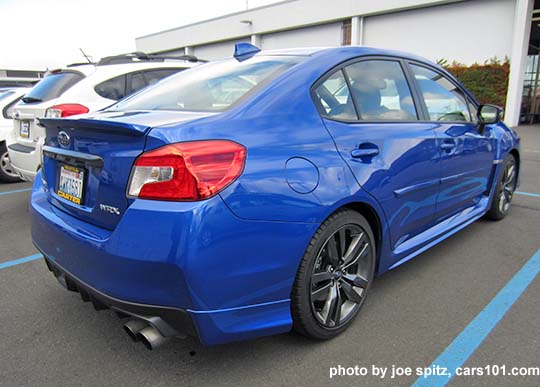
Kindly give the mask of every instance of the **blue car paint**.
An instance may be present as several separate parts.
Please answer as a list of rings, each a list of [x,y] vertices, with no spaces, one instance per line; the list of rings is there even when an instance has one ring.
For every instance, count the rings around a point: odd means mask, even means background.
[[[75,139],[68,149],[103,156],[104,167],[89,171],[89,179],[95,179],[82,209],[59,197],[41,179],[42,172],[50,183],[56,180],[58,161],[45,157],[42,171],[35,180],[31,202],[32,238],[41,251],[76,277],[107,295],[131,302],[175,307],[187,310],[195,322],[201,341],[209,345],[285,332],[291,329],[290,294],[298,266],[308,244],[320,224],[339,207],[361,205],[377,217],[378,275],[397,266],[461,229],[484,214],[493,198],[483,193],[493,192],[503,160],[510,151],[518,151],[519,138],[501,122],[485,129],[489,139],[476,140],[467,133],[471,129],[429,122],[357,124],[353,131],[342,123],[322,118],[311,98],[310,87],[337,64],[362,56],[392,56],[428,63],[420,58],[390,51],[357,47],[342,47],[332,49],[295,52],[307,58],[240,103],[220,114],[171,112],[103,112],[65,120],[45,120],[48,147],[60,147],[56,138],[60,130],[68,131]],[[125,191],[133,160],[141,153],[170,143],[211,138],[234,140],[248,149],[245,169],[241,177],[214,198],[198,202],[165,202],[126,198]],[[380,154],[374,157],[354,159],[349,155],[354,148],[365,143],[378,146]],[[461,173],[459,169],[466,166],[470,147],[477,147],[483,150],[472,163],[487,163]],[[447,155],[440,150],[440,143],[447,137],[455,139],[458,146]],[[98,203],[113,205],[121,209],[122,217],[99,211]],[[285,50],[285,54],[294,55],[295,50]],[[452,78],[438,66],[429,64]],[[442,159],[450,167],[441,167]],[[458,166],[452,163],[462,157]]]

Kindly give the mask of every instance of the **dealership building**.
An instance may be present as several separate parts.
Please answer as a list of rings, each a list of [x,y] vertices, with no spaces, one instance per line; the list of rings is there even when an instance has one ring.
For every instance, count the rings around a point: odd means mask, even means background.
[[[272,49],[311,46],[361,45],[395,49],[414,53],[435,61],[443,59],[450,63],[454,61],[466,64],[481,63],[495,57],[502,60],[506,57],[510,58],[510,73],[504,120],[512,127],[532,117],[540,107],[531,96],[540,95],[538,54],[540,42],[540,0],[380,0],[376,1],[358,0],[288,0],[136,38],[136,49],[150,53],[191,54],[201,58],[213,60],[232,56],[234,44],[238,42],[250,42],[263,49]]]

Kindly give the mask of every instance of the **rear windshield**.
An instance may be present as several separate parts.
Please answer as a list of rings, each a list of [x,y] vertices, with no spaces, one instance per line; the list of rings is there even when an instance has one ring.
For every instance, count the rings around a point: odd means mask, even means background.
[[[63,93],[85,77],[83,75],[77,72],[69,72],[52,73],[48,75],[35,86],[30,91],[23,99],[24,103],[41,102],[57,98]]]
[[[235,103],[246,97],[257,88],[262,86],[302,60],[302,57],[276,56],[258,56],[242,61],[234,59],[214,62],[199,66],[172,76],[113,106],[111,110],[167,110],[190,111],[209,111],[216,112],[226,110]]]

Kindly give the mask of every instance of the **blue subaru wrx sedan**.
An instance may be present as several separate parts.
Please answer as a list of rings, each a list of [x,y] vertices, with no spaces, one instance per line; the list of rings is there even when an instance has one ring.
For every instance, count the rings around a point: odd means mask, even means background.
[[[131,337],[154,349],[170,337],[195,336],[206,346],[295,330],[312,338],[329,339],[344,331],[359,313],[375,276],[400,265],[483,216],[498,220],[506,216],[519,178],[519,136],[501,122],[502,110],[490,105],[480,105],[460,83],[439,66],[410,54],[365,47],[345,47],[322,49],[296,49],[261,52],[252,45],[239,44],[233,58],[205,64],[173,76],[100,112],[63,119],[41,119],[47,133],[42,165],[31,198],[32,237],[50,269],[62,284],[99,309],[111,308],[126,320],[124,327]]]

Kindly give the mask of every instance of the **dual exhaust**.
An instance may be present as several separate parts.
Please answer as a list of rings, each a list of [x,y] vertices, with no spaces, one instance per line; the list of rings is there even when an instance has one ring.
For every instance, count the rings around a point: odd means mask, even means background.
[[[169,338],[162,335],[156,328],[141,320],[131,320],[124,324],[123,328],[130,338],[135,342],[142,342],[145,347],[149,350],[156,349],[169,340]]]

